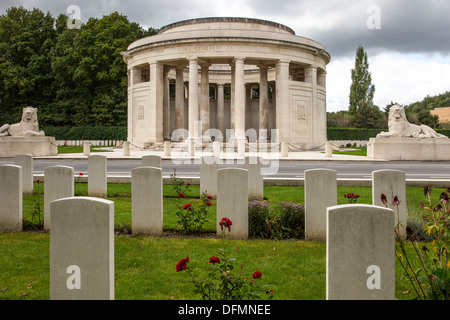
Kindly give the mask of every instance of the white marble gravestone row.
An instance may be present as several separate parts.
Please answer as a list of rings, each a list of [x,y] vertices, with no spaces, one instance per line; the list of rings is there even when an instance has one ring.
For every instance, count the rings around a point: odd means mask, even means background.
[[[327,210],[326,261],[326,300],[395,300],[395,258],[394,217],[392,209],[370,205],[358,204],[349,204],[330,207]]]

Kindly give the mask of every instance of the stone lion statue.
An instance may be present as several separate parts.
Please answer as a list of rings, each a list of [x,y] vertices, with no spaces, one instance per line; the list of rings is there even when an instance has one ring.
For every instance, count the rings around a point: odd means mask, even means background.
[[[37,109],[33,107],[30,106],[23,108],[22,118],[20,123],[10,125],[6,124],[0,127],[0,136],[45,136],[44,132],[39,130],[37,118]]]
[[[389,132],[382,132],[376,136],[379,138],[387,138],[391,137],[396,138],[444,138],[448,139],[448,137],[444,135],[438,133],[434,130],[428,126],[424,125],[418,125],[412,124],[408,122],[404,108],[398,105],[393,105],[389,111],[389,118],[388,120]]]

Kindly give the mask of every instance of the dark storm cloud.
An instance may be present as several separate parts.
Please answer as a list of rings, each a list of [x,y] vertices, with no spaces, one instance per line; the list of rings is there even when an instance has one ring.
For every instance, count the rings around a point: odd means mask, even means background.
[[[219,16],[243,16],[275,21],[286,25],[294,29],[297,35],[307,37],[322,43],[334,59],[354,53],[358,45],[362,45],[370,52],[385,51],[394,51],[402,53],[439,53],[446,55],[450,53],[450,1],[438,1],[420,0],[416,1],[400,0],[367,0],[359,1],[337,0],[320,1],[312,0],[220,0],[212,1],[196,0],[192,1],[180,0],[136,0],[130,1],[108,0],[22,0],[3,0],[0,5],[0,13],[4,13],[8,7],[22,5],[29,9],[36,7],[45,12],[50,11],[53,16],[66,12],[70,5],[80,6],[82,22],[86,22],[89,17],[98,18],[116,11],[127,16],[130,21],[137,22],[142,26],[158,28],[176,21],[200,17]],[[381,28],[373,30],[367,29],[367,21],[372,16],[368,9],[371,5],[380,9]]]

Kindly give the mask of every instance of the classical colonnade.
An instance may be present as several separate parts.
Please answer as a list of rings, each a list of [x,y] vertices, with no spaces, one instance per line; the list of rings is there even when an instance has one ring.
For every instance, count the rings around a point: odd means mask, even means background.
[[[129,71],[128,92],[128,140],[140,146],[157,143],[167,140],[178,140],[180,134],[186,139],[193,139],[206,133],[215,138],[229,138],[227,130],[231,129],[232,138],[236,140],[246,140],[246,130],[253,129],[258,138],[270,137],[273,129],[277,130],[278,139],[308,145],[318,144],[323,141],[326,125],[325,94],[326,65],[330,58],[320,45],[311,40],[295,36],[292,30],[276,23],[260,20],[237,18],[206,18],[183,21],[163,28],[158,35],[145,38],[133,43],[123,55]],[[251,90],[252,86],[260,89],[254,98]],[[211,86],[214,90],[213,100],[209,98]],[[217,129],[214,133],[208,129]],[[201,127],[195,128],[200,123]]]

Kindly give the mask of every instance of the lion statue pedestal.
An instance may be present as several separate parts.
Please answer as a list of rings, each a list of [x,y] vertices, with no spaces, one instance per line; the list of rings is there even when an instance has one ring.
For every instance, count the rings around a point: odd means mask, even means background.
[[[431,128],[425,125],[416,125],[408,122],[404,109],[401,106],[395,105],[390,108],[389,117],[389,132],[383,132],[378,134],[376,138],[371,138],[368,143],[367,154],[368,158],[374,159],[397,160],[450,160],[450,140],[447,136],[437,133]]]
[[[54,137],[46,137],[44,132],[39,130],[37,119],[37,112],[36,108],[31,107],[23,108],[22,118],[20,123],[10,125],[6,124],[0,127],[0,157],[13,157],[22,154],[30,154],[33,156],[52,156],[58,154],[57,145]]]

